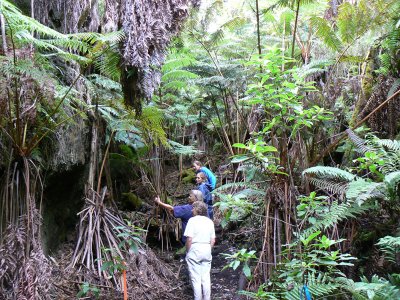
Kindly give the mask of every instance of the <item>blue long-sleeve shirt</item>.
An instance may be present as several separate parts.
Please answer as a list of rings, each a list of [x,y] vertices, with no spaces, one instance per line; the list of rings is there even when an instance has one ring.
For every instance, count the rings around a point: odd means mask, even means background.
[[[192,204],[185,204],[187,205],[174,206],[173,209],[174,216],[177,218],[180,218],[182,221],[182,235],[181,239],[184,244],[186,242],[186,238],[183,234],[185,231],[185,229],[190,218],[193,217],[192,210],[193,207]]]
[[[204,183],[204,182],[199,185],[198,186],[198,191],[199,189],[202,193],[204,201],[207,205],[211,205],[212,204],[212,200],[211,187],[209,183]]]

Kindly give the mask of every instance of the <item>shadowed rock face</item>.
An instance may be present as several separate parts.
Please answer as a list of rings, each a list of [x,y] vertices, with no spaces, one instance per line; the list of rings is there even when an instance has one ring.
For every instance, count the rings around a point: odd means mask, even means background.
[[[83,203],[82,195],[84,191],[85,171],[85,166],[73,166],[71,169],[53,174],[46,180],[47,185],[44,191],[43,204],[43,223],[42,232],[43,244],[47,253],[51,253],[55,251],[61,243],[73,240],[78,219],[77,213],[82,209]]]

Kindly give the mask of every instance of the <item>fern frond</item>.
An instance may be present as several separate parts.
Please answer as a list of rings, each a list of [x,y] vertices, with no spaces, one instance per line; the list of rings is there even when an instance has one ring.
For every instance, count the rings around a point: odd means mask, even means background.
[[[385,279],[379,277],[375,275],[373,275],[370,282],[364,277],[361,278],[361,282],[354,282],[353,280],[343,277],[336,278],[335,281],[342,284],[344,290],[348,291],[354,299],[361,300],[368,300],[372,298],[376,300],[398,299],[400,296],[400,292],[398,288]]]
[[[378,243],[375,245],[378,245],[384,254],[385,258],[386,259],[391,262],[396,263],[396,256],[400,251],[400,237],[389,236],[385,236],[385,237],[379,239]]]
[[[347,189],[348,185],[347,183],[339,182],[335,182],[331,180],[327,179],[315,178],[310,178],[310,182],[316,187],[323,190],[327,191],[331,193],[339,195],[341,197],[343,197]]]
[[[388,174],[384,177],[384,183],[386,184],[386,188],[389,196],[391,200],[397,200],[399,197],[400,193],[400,171],[396,171]]]
[[[213,193],[218,196],[224,195],[223,191],[230,190],[236,190],[236,189],[252,191],[250,192],[253,193],[257,195],[265,196],[265,190],[260,188],[253,184],[251,184],[247,182],[233,182],[235,183],[231,183],[225,184],[213,190]]]
[[[307,286],[310,292],[314,299],[319,298],[323,298],[327,296],[335,294],[337,291],[341,286],[341,285],[334,283],[308,283]],[[303,284],[295,284],[293,290],[289,291],[284,294],[284,299],[291,300],[296,300],[301,299],[304,295],[304,293],[302,293]]]
[[[164,72],[168,72],[176,69],[180,69],[187,66],[192,65],[194,65],[197,61],[191,57],[183,56],[184,57],[175,58],[167,60],[164,64],[162,68],[163,73]]]
[[[382,146],[386,148],[390,151],[400,151],[400,141],[387,139],[377,139],[373,142],[380,146]]]
[[[313,27],[315,31],[317,36],[323,40],[326,45],[330,48],[335,51],[339,51],[342,46],[341,42],[334,31],[331,26],[326,19],[319,17],[314,16],[310,20],[311,26]]]
[[[382,183],[372,182],[360,178],[354,181],[353,181],[348,184],[348,189],[346,193],[346,198],[351,201],[360,205],[361,205],[365,202],[370,199],[379,198],[383,198],[384,194],[380,190]]]
[[[170,145],[169,151],[177,155],[192,155],[201,153],[203,152],[197,149],[193,146],[189,146],[183,145],[177,142],[170,140],[168,140],[168,144]]]
[[[215,17],[223,8],[223,1],[221,0],[214,0],[206,9],[203,20],[202,20],[201,24],[204,30],[207,30],[208,27],[215,18]]]
[[[388,98],[392,96],[395,92],[397,92],[400,87],[400,78],[397,78],[392,85],[387,95]],[[399,46],[400,44],[400,37],[399,39]],[[400,33],[400,30],[399,31]]]
[[[351,129],[347,129],[346,132],[349,138],[353,143],[356,147],[356,150],[361,153],[363,154],[367,152],[372,151],[372,148],[368,146],[365,140],[361,138],[357,135]]]
[[[235,30],[239,28],[240,28],[246,24],[247,24],[247,19],[242,17],[236,16],[223,24],[222,24],[220,28],[222,29]]]
[[[156,107],[152,106],[148,106],[143,109],[139,119],[139,127],[145,138],[148,144],[155,143],[153,144],[157,145],[161,144],[168,147],[168,143],[165,132],[163,128],[163,117],[162,112]]]
[[[186,80],[199,78],[200,77],[196,74],[189,71],[176,69],[174,70],[172,70],[162,75],[162,81],[165,82],[171,81],[174,80]]]
[[[346,43],[350,43],[355,39],[356,35],[360,30],[357,26],[356,19],[357,12],[355,6],[349,3],[350,2],[346,2],[339,6],[339,12],[337,22],[337,24],[341,38]]]
[[[316,222],[310,227],[302,231],[299,238],[304,238],[315,232],[320,230],[324,230],[333,226],[339,222],[346,219],[353,218],[367,211],[371,210],[372,207],[368,205],[359,206],[358,204],[348,201],[339,204],[336,200],[330,207],[329,211],[325,213],[321,218],[317,218]]]
[[[355,179],[356,176],[352,174],[349,172],[342,170],[338,168],[326,166],[316,166],[307,169],[302,172],[303,176],[307,175],[309,176],[313,175],[319,178],[329,179],[341,181],[349,182]]]
[[[319,60],[311,61],[309,64],[305,65],[298,69],[298,73],[301,78],[304,78],[308,76],[316,74],[320,74],[325,71],[326,71],[326,67],[330,66],[330,65],[334,64],[334,60],[327,60],[323,59],[325,60]]]

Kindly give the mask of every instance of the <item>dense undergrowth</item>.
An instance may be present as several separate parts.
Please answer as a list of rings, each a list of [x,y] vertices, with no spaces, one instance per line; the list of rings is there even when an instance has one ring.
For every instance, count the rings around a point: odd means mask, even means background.
[[[398,231],[400,164],[399,124],[400,48],[399,3],[391,0],[356,1],[205,1],[200,9],[194,9],[182,27],[167,25],[173,18],[181,22],[187,17],[188,7],[171,0],[169,8],[147,5],[159,13],[153,15],[157,23],[142,22],[141,32],[125,31],[133,26],[126,14],[119,17],[125,22],[121,31],[108,31],[99,23],[100,33],[58,32],[26,16],[8,0],[0,1],[2,47],[0,58],[0,175],[2,179],[0,189],[0,295],[4,298],[49,299],[65,292],[80,297],[121,296],[126,284],[122,275],[128,273],[129,291],[143,297],[182,297],[170,284],[177,279],[146,245],[146,229],[157,227],[164,246],[168,249],[172,230],[179,236],[179,224],[167,213],[154,210],[152,199],[156,194],[173,203],[172,197],[184,198],[193,176],[187,169],[193,157],[200,158],[215,170],[219,179],[214,208],[221,227],[242,250],[227,256],[227,267],[241,268],[248,281],[240,295],[256,299],[299,299],[309,293],[315,299],[400,299],[399,239]],[[54,250],[46,247],[41,220],[53,200],[45,192],[52,177],[69,171],[77,166],[83,166],[82,178],[75,180],[82,199],[74,202],[77,210],[65,204],[69,214],[76,216],[76,228],[63,228],[64,232],[76,232],[64,264],[55,266],[47,255]],[[102,6],[91,8],[105,20],[112,15],[112,5],[101,0]],[[51,277],[52,270],[62,277],[75,282],[73,287],[59,286]],[[173,188],[166,180],[171,169],[180,172]],[[132,11],[137,23],[146,11]],[[36,272],[39,264],[48,269],[47,276]],[[180,35],[169,41],[179,29]]]

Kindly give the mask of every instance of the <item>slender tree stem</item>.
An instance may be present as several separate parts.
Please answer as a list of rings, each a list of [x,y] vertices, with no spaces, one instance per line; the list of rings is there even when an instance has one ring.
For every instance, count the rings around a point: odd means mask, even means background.
[[[294,58],[294,54],[295,40],[297,30],[298,22],[299,13],[300,5],[301,0],[297,0],[297,6],[296,11],[295,22],[293,32],[292,44],[291,57]]]
[[[259,0],[256,0],[256,17],[257,35],[257,45],[259,57],[261,59],[262,52],[261,47],[260,27],[260,23],[259,16],[260,15],[259,10]],[[262,73],[262,65],[260,61],[260,73]]]

